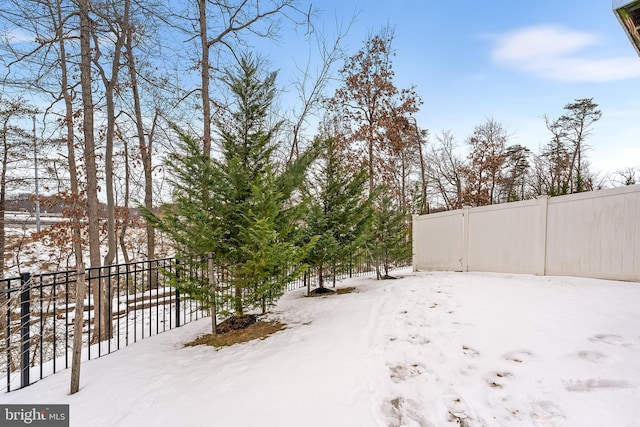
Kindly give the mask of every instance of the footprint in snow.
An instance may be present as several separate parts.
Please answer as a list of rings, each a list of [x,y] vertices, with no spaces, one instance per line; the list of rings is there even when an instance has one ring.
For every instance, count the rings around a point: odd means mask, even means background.
[[[566,418],[560,408],[552,402],[548,401],[541,401],[533,403],[530,415],[535,426],[542,426],[547,427],[564,425]]]
[[[568,382],[566,388],[569,391],[579,392],[588,391],[592,391],[598,389],[608,389],[629,388],[633,386],[629,383],[621,380],[603,379],[586,379],[588,380],[572,381]]]
[[[470,409],[462,399],[458,396],[453,395],[447,398],[449,401],[448,406],[449,421],[465,427],[474,425],[474,417],[470,413]]]
[[[410,335],[409,338],[409,342],[413,344],[422,345],[426,345],[430,343],[430,340],[425,337],[421,335]]]
[[[412,378],[420,375],[425,372],[425,368],[418,364],[413,364],[409,366],[397,365],[389,368],[390,370],[390,376],[391,380],[395,383],[400,383],[408,380]]]
[[[577,356],[582,359],[584,359],[590,362],[597,363],[608,357],[604,354],[599,352],[593,351],[588,351],[584,350],[586,351],[581,351],[577,352]]]
[[[510,352],[504,355],[503,356],[504,359],[510,361],[517,363],[521,363],[523,362],[532,356],[533,356],[533,353],[527,350],[520,350],[516,351]]]
[[[492,388],[495,389],[499,389],[503,388],[506,379],[512,376],[513,375],[509,372],[505,371],[501,372],[496,372],[494,376],[490,377],[487,381],[488,385]]]
[[[636,347],[633,343],[629,341],[625,338],[618,335],[612,334],[598,334],[588,339],[593,342],[599,343],[599,342],[611,345],[627,347]]]
[[[462,346],[463,353],[468,356],[473,357],[477,357],[480,353],[476,350],[470,347],[466,346]]]
[[[411,399],[406,399],[399,396],[383,404],[383,409],[390,427],[412,426],[427,427],[433,427],[435,426],[421,415],[421,406],[418,402]]]

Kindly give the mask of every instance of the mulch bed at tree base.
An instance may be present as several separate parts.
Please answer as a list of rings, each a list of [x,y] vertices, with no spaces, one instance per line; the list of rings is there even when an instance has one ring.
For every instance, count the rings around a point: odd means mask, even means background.
[[[331,295],[336,293],[336,291],[328,288],[323,287],[320,287],[313,289],[308,295],[312,297],[315,296]]]
[[[327,288],[317,288],[311,291],[309,294],[310,297],[323,296],[336,294],[339,295],[353,292],[356,289],[353,287],[349,287],[345,288],[339,288],[335,290]]]
[[[251,315],[236,316],[225,320],[216,327],[217,335],[208,334],[199,337],[185,346],[209,345],[217,348],[250,341],[257,339],[263,339],[272,334],[285,328],[286,325],[278,321],[264,321],[258,320],[256,315]]]
[[[230,332],[230,331],[244,329],[257,322],[257,316],[253,314],[247,314],[240,316],[234,316],[229,318],[218,324],[216,329],[218,334],[222,334]]]

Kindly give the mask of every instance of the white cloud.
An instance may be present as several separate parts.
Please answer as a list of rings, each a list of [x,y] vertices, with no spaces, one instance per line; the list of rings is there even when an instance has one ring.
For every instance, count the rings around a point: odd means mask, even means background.
[[[35,38],[34,34],[21,29],[12,28],[8,30],[3,31],[3,37],[11,43],[27,43],[34,42]]]
[[[640,61],[636,56],[622,57],[594,57],[590,50],[601,41],[596,34],[578,31],[558,26],[542,25],[519,29],[498,35],[493,37],[495,44],[491,53],[491,57],[496,63],[507,66],[545,78],[555,80],[580,82],[609,81],[640,77]]]

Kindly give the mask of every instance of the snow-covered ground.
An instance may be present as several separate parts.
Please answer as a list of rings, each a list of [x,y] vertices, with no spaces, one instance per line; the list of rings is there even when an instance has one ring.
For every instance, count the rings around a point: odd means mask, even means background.
[[[106,357],[83,363],[80,393],[68,396],[69,370],[53,375],[23,390],[0,394],[2,403],[46,404],[69,403],[71,426],[182,426],[261,427],[482,426],[640,426],[640,284],[586,279],[474,273],[414,273],[405,269],[398,280],[376,281],[369,277],[343,281],[340,286],[356,286],[354,293],[317,298],[304,298],[304,290],[289,292],[270,316],[285,321],[289,327],[266,339],[217,350],[207,346],[184,347],[184,343],[209,330],[211,321],[205,319],[145,340]]]

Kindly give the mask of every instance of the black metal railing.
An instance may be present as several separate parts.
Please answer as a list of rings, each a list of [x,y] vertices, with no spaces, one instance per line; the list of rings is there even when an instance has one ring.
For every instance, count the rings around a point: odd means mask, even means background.
[[[129,263],[86,269],[86,294],[83,313],[83,361],[103,356],[140,340],[209,315],[208,311],[198,302],[188,298],[182,298],[175,288],[168,285],[167,272],[176,272],[176,259],[166,259]],[[6,377],[6,391],[24,387],[36,381],[70,366],[74,327],[76,280],[76,270],[34,275],[25,272],[20,278],[0,279],[0,353],[4,355],[0,363],[0,377]],[[95,339],[105,335],[100,322],[94,321],[103,306],[111,313],[111,321],[107,323],[106,340]],[[108,304],[103,304],[102,293],[96,291],[98,284],[106,282]]]
[[[86,294],[84,301],[82,337],[82,361],[104,356],[143,339],[210,315],[210,311],[199,302],[181,294],[170,282],[179,274],[199,275],[207,273],[183,269],[174,257],[154,260],[106,266],[87,269],[85,274]],[[7,392],[25,387],[42,378],[70,367],[73,341],[77,275],[75,270],[32,275],[27,273],[15,278],[0,279],[0,355],[4,355],[0,361],[0,381],[5,377]],[[355,254],[351,261],[325,279],[325,286],[331,286],[332,278],[356,277],[372,273],[374,268],[367,254]],[[317,286],[318,276],[309,271],[304,276],[290,282],[286,287],[287,291],[307,286]],[[106,322],[95,321],[101,314],[103,306],[110,314],[110,320]],[[106,292],[96,292],[100,284],[106,284]]]

